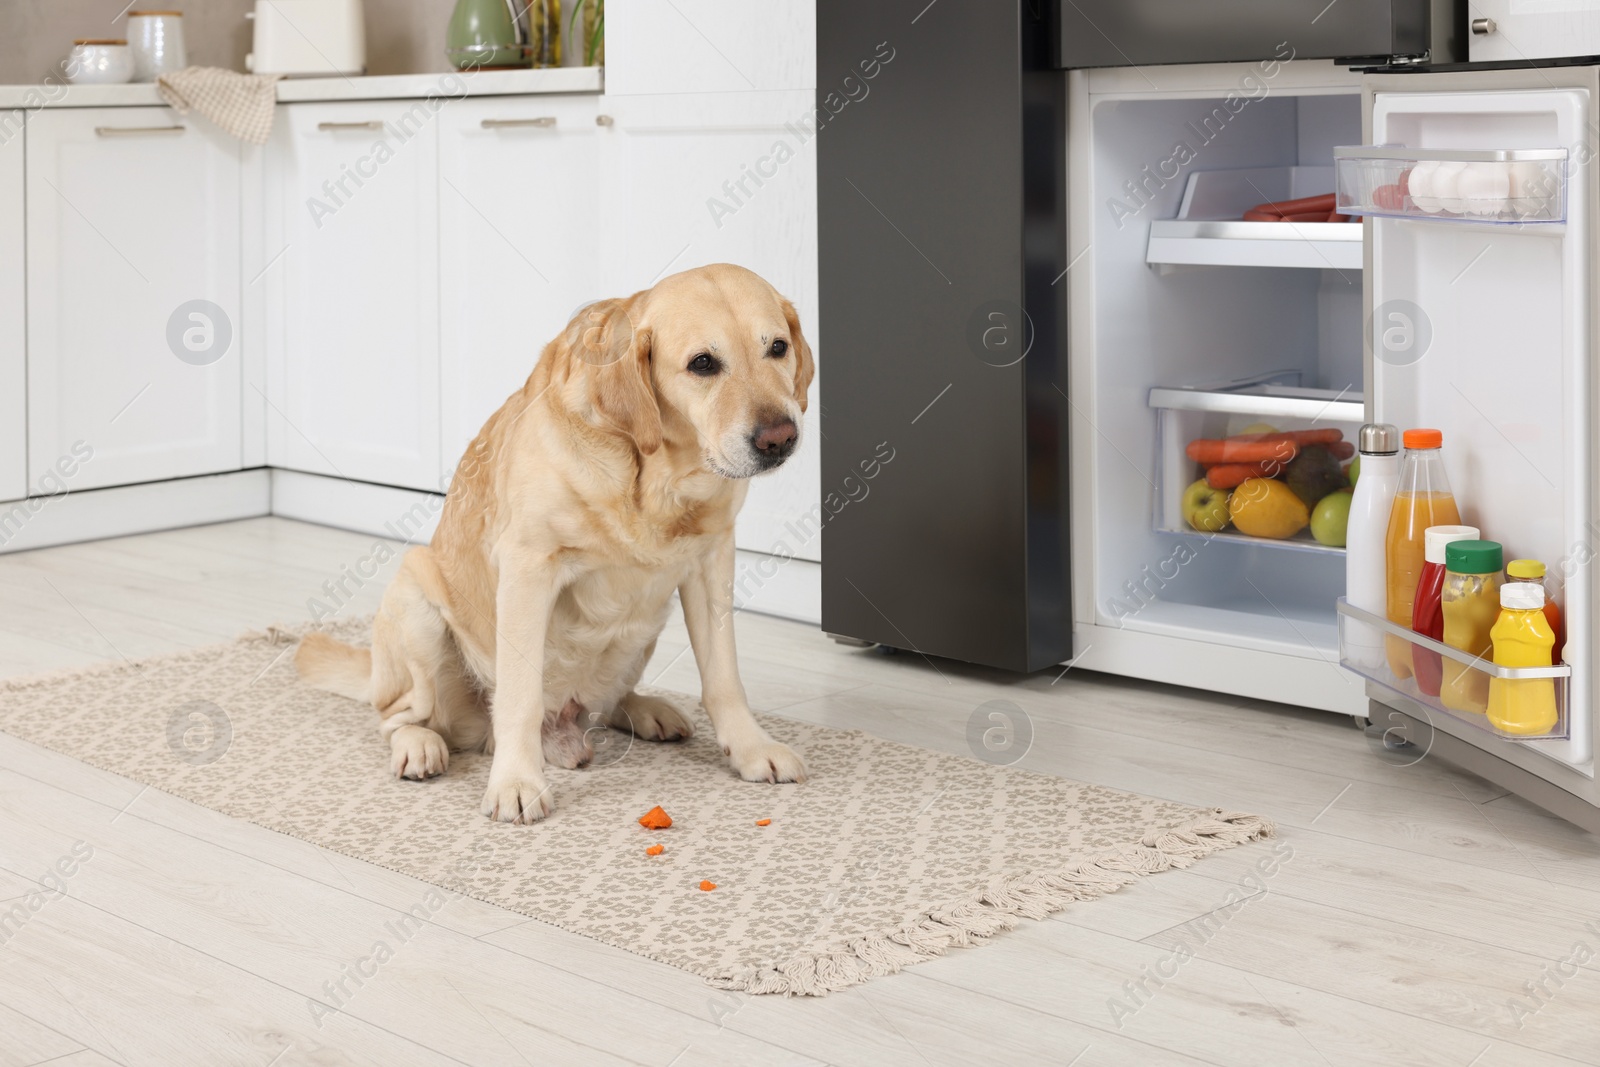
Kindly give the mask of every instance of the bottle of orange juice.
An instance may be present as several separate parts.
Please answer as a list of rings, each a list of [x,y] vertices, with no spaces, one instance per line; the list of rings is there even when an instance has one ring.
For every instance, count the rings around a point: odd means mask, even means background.
[[[1409,632],[1413,619],[1413,603],[1425,559],[1425,532],[1428,527],[1460,525],[1460,514],[1447,479],[1442,456],[1442,433],[1435,429],[1407,429],[1403,435],[1404,453],[1399,486],[1391,509],[1386,539],[1386,617]],[[1410,643],[1402,638],[1387,636],[1385,644],[1389,669],[1396,679],[1408,679],[1414,674]]]

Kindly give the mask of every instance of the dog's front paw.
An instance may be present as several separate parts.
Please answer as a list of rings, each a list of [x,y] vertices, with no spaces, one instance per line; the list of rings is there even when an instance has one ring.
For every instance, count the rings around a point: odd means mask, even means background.
[[[552,790],[541,774],[533,774],[500,778],[492,774],[480,808],[482,814],[495,821],[518,824],[530,824],[542,819],[551,813],[554,807]]]
[[[418,726],[403,726],[391,737],[391,771],[397,778],[424,779],[444,774],[448,766],[449,754],[448,747],[441,736],[433,730]]]
[[[792,749],[765,736],[759,741],[728,749],[731,764],[744,780],[774,783],[803,782],[806,778],[806,769],[803,761]]]

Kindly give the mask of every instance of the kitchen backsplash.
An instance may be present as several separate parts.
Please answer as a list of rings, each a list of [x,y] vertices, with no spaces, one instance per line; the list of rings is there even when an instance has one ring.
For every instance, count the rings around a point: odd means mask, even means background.
[[[0,40],[0,84],[36,84],[48,78],[69,51],[75,38],[116,37],[125,36],[124,0],[7,0]],[[444,55],[446,30],[455,0],[365,0],[369,75],[429,72],[450,69]],[[182,4],[175,5],[184,12],[187,53],[192,63],[242,70],[251,42],[250,24],[244,16],[253,8],[253,0],[203,0]],[[571,49],[565,49],[569,65]]]

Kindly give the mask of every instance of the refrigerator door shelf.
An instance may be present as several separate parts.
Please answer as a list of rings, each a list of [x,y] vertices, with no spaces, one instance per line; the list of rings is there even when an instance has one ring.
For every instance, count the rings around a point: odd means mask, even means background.
[[[1567,149],[1484,150],[1424,149],[1390,146],[1343,146],[1334,148],[1338,209],[1344,214],[1463,223],[1515,225],[1564,223],[1567,217]]]
[[[1364,419],[1364,400],[1358,391],[1298,387],[1299,372],[1290,370],[1209,388],[1160,387],[1150,390],[1148,404],[1157,414],[1157,464],[1154,480],[1153,528],[1158,532],[1218,541],[1248,543],[1278,548],[1343,555],[1344,547],[1321,544],[1306,529],[1287,539],[1252,537],[1230,527],[1217,533],[1195,529],[1184,516],[1183,499],[1188,488],[1205,476],[1205,469],[1186,454],[1189,443],[1201,439],[1217,439],[1241,433],[1254,424],[1265,423],[1280,431],[1337,428],[1346,442],[1353,442]]]
[[[1341,597],[1337,602],[1341,666],[1368,681],[1370,697],[1382,701],[1394,694],[1404,698],[1412,708],[1421,708],[1434,726],[1441,718],[1468,725],[1476,732],[1503,741],[1522,742],[1567,740],[1570,736],[1568,704],[1571,667],[1565,664],[1548,667],[1512,669],[1499,666],[1412,631],[1352,605]],[[1556,721],[1548,729],[1533,733],[1508,733],[1496,728],[1484,714],[1449,708],[1440,697],[1427,695],[1419,689],[1414,678],[1400,680],[1391,673],[1380,646],[1383,641],[1404,641],[1413,655],[1433,654],[1459,665],[1473,675],[1478,689],[1486,694],[1493,681],[1511,684],[1548,685],[1553,694]],[[1375,647],[1378,663],[1372,663]]]

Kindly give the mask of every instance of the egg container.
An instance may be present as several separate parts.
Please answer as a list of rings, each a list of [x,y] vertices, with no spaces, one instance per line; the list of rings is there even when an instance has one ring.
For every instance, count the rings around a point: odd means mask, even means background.
[[[1334,148],[1338,211],[1350,215],[1436,219],[1463,222],[1513,224],[1565,222],[1568,157],[1567,149],[1480,150],[1418,149],[1388,146],[1351,146]]]

